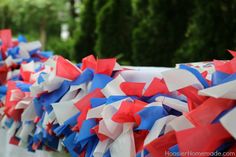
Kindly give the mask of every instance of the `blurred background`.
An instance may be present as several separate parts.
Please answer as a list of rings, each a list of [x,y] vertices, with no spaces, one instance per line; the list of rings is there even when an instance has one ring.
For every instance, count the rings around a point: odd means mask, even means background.
[[[51,50],[73,61],[78,62],[87,55],[93,54],[99,57],[117,57],[119,62],[126,65],[165,66],[172,66],[176,63],[217,59],[229,59],[230,55],[224,51],[227,49],[236,49],[236,0],[212,0],[208,1],[204,0],[103,0],[0,0],[0,28],[11,28],[15,36],[21,34],[25,35],[28,40],[35,40],[39,39],[42,43],[45,50]]]

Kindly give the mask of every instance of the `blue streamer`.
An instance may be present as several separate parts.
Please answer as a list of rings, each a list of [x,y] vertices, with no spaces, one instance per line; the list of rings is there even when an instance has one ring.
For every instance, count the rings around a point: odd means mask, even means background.
[[[206,80],[205,81],[205,77],[204,79],[203,77],[199,71],[189,66],[182,64],[178,67],[181,69],[184,69],[190,72],[194,75],[196,76],[196,77],[201,83],[204,87],[204,88],[208,88],[209,86]]]
[[[147,107],[142,110],[136,114],[140,115],[141,119],[141,124],[134,130],[150,130],[152,127],[155,121],[159,119],[168,115],[168,114],[162,106],[154,106],[150,107]]]

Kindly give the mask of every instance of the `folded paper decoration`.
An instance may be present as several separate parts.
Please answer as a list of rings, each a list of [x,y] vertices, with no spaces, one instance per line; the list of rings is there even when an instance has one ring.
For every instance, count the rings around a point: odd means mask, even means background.
[[[12,39],[11,30],[0,30],[0,44],[0,105],[1,127],[7,130],[12,137],[9,143],[23,147],[32,152],[38,150],[67,152],[73,157],[110,157],[145,157],[152,156],[156,157],[175,156],[190,157],[192,153],[204,153],[207,157],[216,152],[228,152],[235,153],[236,137],[236,112],[235,108],[236,92],[236,52],[229,50],[233,57],[233,60],[182,64],[178,64],[175,68],[165,68],[120,66],[115,58],[103,59],[97,59],[91,55],[83,58],[81,64],[75,64],[64,58],[41,50],[41,45],[39,41],[29,42],[21,35],[16,41]]]

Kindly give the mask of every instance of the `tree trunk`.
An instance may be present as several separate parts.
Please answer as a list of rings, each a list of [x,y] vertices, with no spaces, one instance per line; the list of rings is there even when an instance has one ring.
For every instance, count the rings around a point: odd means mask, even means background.
[[[47,39],[46,26],[46,21],[44,17],[41,21],[40,26],[40,41],[42,45],[42,49],[46,48],[45,47],[46,39]]]

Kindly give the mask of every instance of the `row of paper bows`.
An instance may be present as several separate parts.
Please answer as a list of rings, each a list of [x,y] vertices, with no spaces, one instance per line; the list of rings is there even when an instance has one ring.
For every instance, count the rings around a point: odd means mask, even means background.
[[[175,68],[136,67],[119,65],[115,58],[103,59],[96,59],[91,55],[83,58],[81,63],[75,64],[60,56],[56,56],[48,51],[42,51],[40,41],[29,42],[22,36],[12,40],[11,30],[0,30],[0,69],[1,127],[6,129],[11,138],[8,142],[25,148],[30,151],[42,150],[51,151],[67,151],[73,157],[110,157],[127,157],[144,156],[163,157],[169,155],[186,157],[191,156],[187,152],[207,152],[211,153],[218,152],[227,152],[236,153],[236,145],[235,141],[236,135],[236,110],[235,106],[236,92],[236,52],[229,50],[234,59],[227,61],[215,60],[211,62],[180,64]]]

